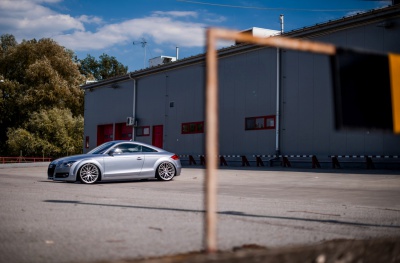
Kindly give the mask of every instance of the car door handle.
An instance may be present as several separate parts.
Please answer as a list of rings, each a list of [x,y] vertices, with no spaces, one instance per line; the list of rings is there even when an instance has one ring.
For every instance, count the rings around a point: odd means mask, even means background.
[[[137,160],[142,160],[142,158],[141,157],[137,157]]]

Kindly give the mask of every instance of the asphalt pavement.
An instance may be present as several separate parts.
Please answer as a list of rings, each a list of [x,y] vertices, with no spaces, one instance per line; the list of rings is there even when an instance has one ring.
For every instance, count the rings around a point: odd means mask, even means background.
[[[203,197],[204,170],[199,167],[185,167],[181,175],[170,182],[160,182],[155,180],[100,183],[92,185],[48,181],[46,173],[47,163],[31,165],[0,165],[0,262],[93,262],[105,260],[135,259],[203,250],[203,218],[204,214]],[[218,248],[224,250],[250,244],[273,248],[304,244],[317,244],[326,240],[347,239],[362,239],[386,237],[400,237],[400,171],[376,171],[300,170],[276,168],[254,168],[226,168],[218,170]]]

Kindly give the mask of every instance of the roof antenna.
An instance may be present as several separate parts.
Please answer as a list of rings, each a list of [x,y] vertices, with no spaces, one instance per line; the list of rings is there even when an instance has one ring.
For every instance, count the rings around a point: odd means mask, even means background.
[[[147,67],[145,66],[146,64],[146,50],[147,42],[143,37],[141,41],[133,41],[133,45],[136,45],[141,44],[144,49],[144,64],[143,68]]]

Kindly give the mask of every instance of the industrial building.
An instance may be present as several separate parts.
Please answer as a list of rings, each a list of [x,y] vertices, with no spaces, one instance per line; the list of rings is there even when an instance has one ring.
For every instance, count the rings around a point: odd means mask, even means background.
[[[400,155],[400,136],[386,131],[361,129],[357,130],[335,130],[332,88],[332,77],[329,56],[239,43],[236,45],[218,50],[219,90],[219,120],[220,154],[229,162],[244,161],[236,157],[246,156],[250,162],[255,162],[257,155],[263,161],[270,160],[277,156],[294,156],[299,158],[313,156],[321,161],[336,156],[380,158],[395,159]],[[131,139],[155,145],[183,156],[184,161],[191,155],[197,161],[204,153],[205,54],[178,60],[133,72],[126,75],[84,85],[85,97],[84,153],[104,142],[115,139]],[[374,10],[284,33],[283,36],[332,43],[341,47],[360,48],[384,53],[389,52],[400,53],[400,5],[393,5],[385,8]],[[380,92],[376,86],[376,93]]]

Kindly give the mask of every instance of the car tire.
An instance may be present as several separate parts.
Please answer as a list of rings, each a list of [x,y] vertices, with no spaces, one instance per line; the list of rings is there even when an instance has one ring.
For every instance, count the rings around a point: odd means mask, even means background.
[[[169,181],[173,179],[173,178],[176,174],[176,170],[174,165],[170,162],[163,162],[157,167],[156,174],[156,178],[161,181]]]
[[[78,175],[81,182],[85,184],[92,184],[99,180],[100,175],[100,171],[98,167],[94,164],[90,163],[85,163],[78,171]]]

